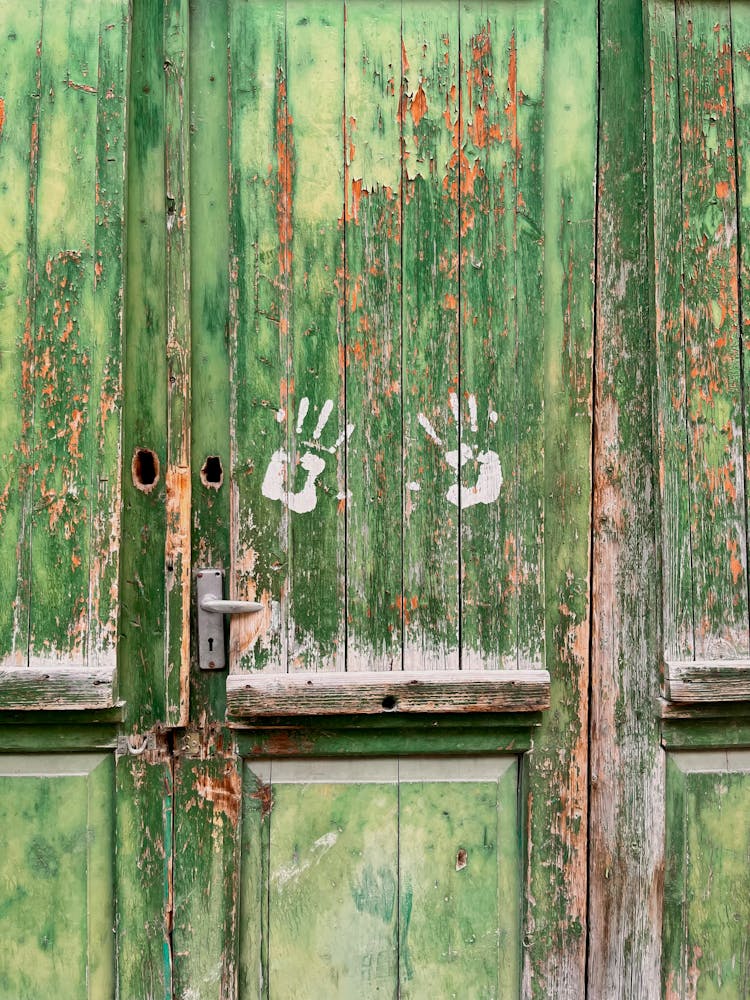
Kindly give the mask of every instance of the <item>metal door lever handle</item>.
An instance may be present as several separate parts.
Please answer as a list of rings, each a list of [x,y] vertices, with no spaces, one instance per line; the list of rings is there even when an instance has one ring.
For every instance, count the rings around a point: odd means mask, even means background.
[[[199,604],[201,610],[213,613],[230,615],[256,613],[261,611],[265,608],[261,603],[249,601],[216,599],[209,597],[204,597]]]

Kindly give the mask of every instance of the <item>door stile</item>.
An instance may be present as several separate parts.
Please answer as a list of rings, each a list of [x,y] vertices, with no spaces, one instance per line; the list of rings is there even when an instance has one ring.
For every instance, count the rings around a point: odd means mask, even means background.
[[[661,929],[664,850],[664,766],[656,704],[661,690],[657,647],[660,585],[656,541],[653,422],[654,378],[650,274],[654,265],[649,246],[649,181],[645,114],[646,66],[643,48],[637,44],[645,29],[643,0],[629,0],[616,5],[600,4],[600,37],[607,40],[600,53],[597,237],[597,307],[596,311],[591,608],[592,617],[590,757],[588,996],[654,1000],[660,996]],[[663,164],[671,185],[672,164]]]

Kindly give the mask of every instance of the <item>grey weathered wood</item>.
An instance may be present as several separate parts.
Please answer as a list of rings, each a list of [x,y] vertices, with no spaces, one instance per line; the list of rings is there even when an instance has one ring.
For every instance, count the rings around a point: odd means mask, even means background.
[[[45,709],[52,710],[99,709],[115,706],[114,689],[114,668],[104,668],[96,670],[81,668],[67,668],[62,666],[47,670],[32,668],[0,668],[0,709],[18,711]]]
[[[742,701],[750,698],[750,659],[739,660],[669,661],[666,665],[666,676],[667,696],[671,701],[681,703],[718,702]]]
[[[227,677],[227,703],[229,716],[333,715],[346,713],[376,714],[388,711],[404,713],[475,712],[500,711],[531,712],[549,708],[550,677],[547,671],[537,670],[531,671],[510,670],[480,672],[360,672],[353,674],[304,673],[283,675],[235,674]]]

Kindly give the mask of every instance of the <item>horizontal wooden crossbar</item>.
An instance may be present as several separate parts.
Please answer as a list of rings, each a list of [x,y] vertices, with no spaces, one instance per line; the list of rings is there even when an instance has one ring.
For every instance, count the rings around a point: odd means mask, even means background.
[[[683,661],[669,661],[666,665],[666,674],[667,696],[670,701],[685,704],[695,703],[744,701],[750,698],[750,659],[735,660]]]
[[[227,712],[230,717],[261,716],[319,715],[409,713],[533,712],[548,708],[550,703],[550,676],[546,670],[503,670],[497,671],[387,672],[262,674],[243,673],[230,675],[227,680]]]
[[[114,705],[114,688],[115,672],[114,667],[95,669],[52,665],[48,667],[0,667],[0,710],[24,711],[51,710],[62,711],[109,708]]]

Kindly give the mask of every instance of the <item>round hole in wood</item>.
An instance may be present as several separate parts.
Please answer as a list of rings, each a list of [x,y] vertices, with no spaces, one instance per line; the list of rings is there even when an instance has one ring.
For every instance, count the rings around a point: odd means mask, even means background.
[[[384,710],[389,711],[393,710],[396,706],[397,700],[395,696],[391,695],[386,695],[383,699],[381,703]]]
[[[223,482],[223,469],[221,461],[218,456],[208,456],[203,465],[200,472],[201,480],[204,486],[211,489],[218,490],[221,486]]]
[[[155,452],[146,448],[137,448],[134,453],[131,466],[133,484],[140,491],[148,493],[153,490],[158,481],[160,468],[158,458]]]

